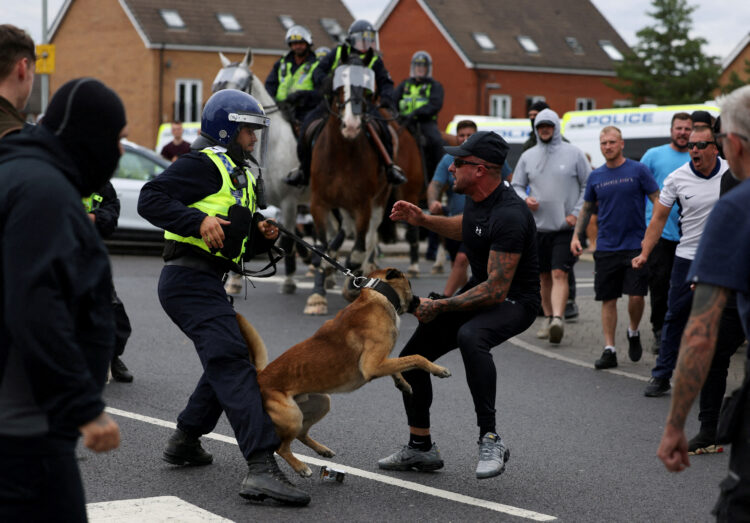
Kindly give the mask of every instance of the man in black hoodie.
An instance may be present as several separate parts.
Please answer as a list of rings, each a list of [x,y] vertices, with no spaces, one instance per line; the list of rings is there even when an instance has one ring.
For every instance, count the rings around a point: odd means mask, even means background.
[[[119,446],[119,428],[105,412],[101,394],[114,349],[114,329],[111,304],[111,273],[107,253],[80,200],[102,186],[113,174],[121,153],[119,141],[125,134],[126,121],[124,108],[117,94],[96,80],[84,78],[65,83],[52,98],[42,125],[30,127],[0,143],[0,373],[0,521],[86,521],[84,492],[74,452],[79,434],[85,446],[99,453]]]

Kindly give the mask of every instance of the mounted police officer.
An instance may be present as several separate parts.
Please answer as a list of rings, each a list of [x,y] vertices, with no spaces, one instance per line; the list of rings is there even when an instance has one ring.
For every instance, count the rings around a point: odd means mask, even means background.
[[[305,505],[310,501],[309,495],[293,486],[279,469],[273,455],[279,444],[272,422],[263,409],[255,368],[248,358],[247,347],[240,333],[234,310],[225,293],[222,280],[227,271],[242,272],[240,265],[255,254],[267,251],[278,236],[278,229],[257,213],[258,185],[246,162],[251,157],[258,166],[263,166],[269,120],[258,102],[250,94],[226,88],[212,95],[203,111],[200,136],[193,144],[193,151],[180,157],[159,176],[145,185],[140,194],[138,212],[147,220],[165,230],[164,266],[158,285],[159,299],[166,313],[194,343],[204,371],[186,407],[178,417],[176,430],[169,440],[163,455],[163,460],[176,465],[209,465],[214,458],[202,448],[199,437],[213,430],[222,412],[226,414],[249,468],[240,491],[241,497],[258,500],[268,497],[286,504]]]
[[[313,42],[312,35],[308,29],[300,25],[294,25],[288,29],[285,39],[290,51],[275,63],[265,82],[265,88],[282,107],[286,106],[285,114],[290,115],[295,131],[299,129],[299,125],[310,111],[315,109],[320,100],[320,95],[317,90],[319,83],[315,83],[314,71],[318,66],[318,58],[312,48]]]
[[[417,51],[411,59],[410,78],[406,79],[396,88],[395,97],[398,101],[399,119],[416,137],[424,155],[427,176],[432,177],[443,153],[442,148],[444,143],[437,126],[437,116],[443,104],[444,94],[442,85],[432,78],[432,58],[426,51]]]
[[[351,25],[345,42],[339,45],[320,61],[314,72],[314,83],[322,83],[341,64],[343,55],[356,54],[364,61],[369,50],[373,50],[372,57],[364,65],[375,72],[376,94],[379,98],[380,106],[389,109],[392,113],[396,112],[393,94],[393,81],[382,60],[374,51],[377,51],[377,34],[372,24],[364,20],[357,20]],[[307,185],[309,181],[311,157],[312,153],[311,146],[304,138],[305,132],[311,123],[326,116],[327,110],[325,103],[320,103],[303,121],[300,131],[301,138],[298,143],[298,155],[301,167],[289,174],[286,182],[293,186]],[[381,140],[392,160],[393,154],[392,139],[385,123],[378,111],[378,107],[372,107],[370,113],[376,120]],[[402,184],[407,180],[399,167],[391,163],[386,170],[388,182],[394,185]]]

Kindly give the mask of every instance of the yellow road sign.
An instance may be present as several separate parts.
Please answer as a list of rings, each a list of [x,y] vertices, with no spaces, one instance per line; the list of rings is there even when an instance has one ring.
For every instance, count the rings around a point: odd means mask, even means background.
[[[55,44],[37,44],[36,49],[37,59],[35,72],[38,74],[51,74],[55,72]]]

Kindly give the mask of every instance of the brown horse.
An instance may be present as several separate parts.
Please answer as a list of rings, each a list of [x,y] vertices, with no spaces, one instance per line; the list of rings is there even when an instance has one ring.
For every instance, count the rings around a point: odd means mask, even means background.
[[[348,270],[369,272],[370,267],[363,267],[370,259],[376,245],[376,229],[382,218],[390,186],[386,180],[385,168],[374,145],[366,134],[366,120],[372,117],[367,108],[373,107],[373,94],[375,90],[375,80],[373,71],[365,67],[359,57],[343,54],[341,65],[334,71],[329,116],[313,147],[311,167],[311,190],[310,211],[314,221],[317,246],[325,250],[328,246],[326,231],[328,216],[332,209],[338,208],[348,214],[354,222],[355,236],[354,245],[346,263]],[[304,313],[313,315],[328,314],[324,272],[319,266],[318,260],[312,295],[308,298]],[[370,60],[369,54],[363,63]]]

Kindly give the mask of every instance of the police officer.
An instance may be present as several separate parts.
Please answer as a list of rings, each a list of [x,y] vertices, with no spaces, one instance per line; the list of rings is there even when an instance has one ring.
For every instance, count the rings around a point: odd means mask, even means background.
[[[358,54],[362,60],[366,60],[366,54],[370,49],[377,50],[377,34],[371,23],[365,20],[356,20],[349,28],[346,41],[338,46],[322,59],[314,72],[314,83],[322,85],[325,78],[335,70],[341,62],[343,54]],[[376,94],[380,100],[380,105],[395,113],[395,106],[393,92],[393,81],[382,60],[375,52],[365,65],[375,72],[376,86]],[[310,145],[302,138],[298,143],[298,156],[300,160],[300,167],[291,172],[286,182],[293,186],[300,186],[307,185],[309,181],[311,157],[312,153]],[[379,126],[382,142],[391,157],[393,157],[391,136],[376,107],[372,107],[371,112]],[[324,101],[307,115],[301,126],[300,136],[304,136],[306,129],[315,120],[323,118],[327,115],[327,108]],[[394,185],[398,185],[407,181],[400,168],[393,163],[386,171],[388,182]]]
[[[256,100],[250,94],[227,88],[213,94],[206,104],[202,116],[200,136],[193,144],[193,151],[180,157],[158,177],[145,185],[140,194],[138,212],[147,220],[165,230],[164,266],[158,285],[159,299],[166,313],[194,343],[204,371],[186,407],[178,417],[176,430],[169,440],[163,455],[163,460],[176,465],[209,465],[214,458],[202,448],[199,437],[213,430],[222,412],[226,414],[249,468],[240,491],[243,498],[259,500],[269,497],[285,504],[306,505],[310,499],[309,495],[293,486],[279,469],[273,455],[279,444],[272,422],[263,409],[256,372],[248,357],[247,347],[240,333],[234,310],[224,290],[222,279],[229,269],[241,272],[239,265],[254,254],[267,251],[278,236],[278,229],[256,212],[258,194],[256,182],[245,161],[250,156],[258,166],[263,166],[269,120]]]
[[[97,191],[86,197],[82,198],[83,205],[101,238],[105,239],[111,236],[116,228],[120,213],[120,203],[113,185],[109,181]],[[133,381],[134,377],[121,358],[128,340],[132,331],[130,321],[123,304],[117,295],[113,283],[112,288],[112,305],[115,321],[115,353],[110,366],[111,375],[115,381],[128,383]]]
[[[285,39],[290,51],[275,63],[265,82],[266,89],[276,100],[280,105],[288,107],[288,114],[292,114],[293,126],[296,130],[307,113],[314,109],[320,101],[320,95],[317,91],[319,84],[314,83],[314,72],[318,65],[318,58],[312,49],[313,41],[310,31],[301,25],[294,25],[288,29]]]
[[[425,162],[428,175],[431,178],[442,156],[443,141],[437,126],[437,116],[443,104],[444,93],[442,85],[432,78],[432,58],[426,51],[417,51],[413,56],[411,62],[410,77],[399,84],[395,91],[395,98],[398,102],[400,119],[416,137],[422,137],[419,143],[425,157]]]

